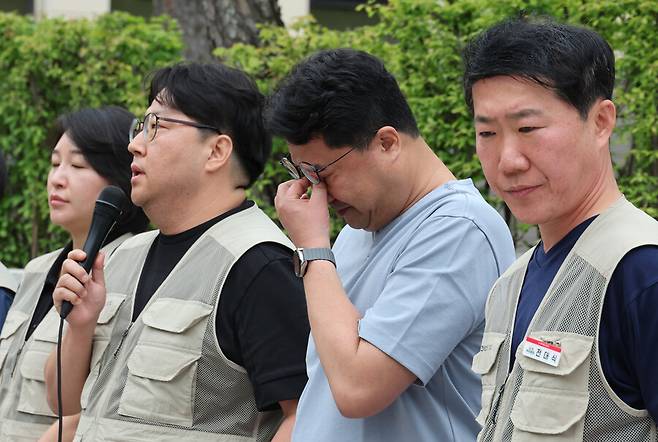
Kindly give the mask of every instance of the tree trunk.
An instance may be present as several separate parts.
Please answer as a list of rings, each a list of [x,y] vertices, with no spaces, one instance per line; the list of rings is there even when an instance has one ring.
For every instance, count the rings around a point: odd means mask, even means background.
[[[228,47],[235,43],[258,44],[258,36],[257,23],[271,23],[282,25],[278,0],[153,0],[154,15],[166,14],[176,19],[182,31],[185,47],[185,58],[192,61],[208,61],[212,59],[212,50],[218,47]]]

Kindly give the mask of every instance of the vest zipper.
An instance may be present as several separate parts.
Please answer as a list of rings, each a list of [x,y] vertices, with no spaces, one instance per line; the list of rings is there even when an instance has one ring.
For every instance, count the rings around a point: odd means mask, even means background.
[[[482,439],[483,441],[488,440],[492,440],[493,435],[491,431],[495,431],[498,418],[498,411],[503,395],[507,380],[507,378],[499,388],[495,403],[493,404],[488,418],[488,422],[485,422],[486,433]]]
[[[116,359],[125,339],[131,328],[134,323],[135,322],[131,322],[125,331],[123,332],[119,345],[115,351],[113,355],[113,357],[116,361]]]

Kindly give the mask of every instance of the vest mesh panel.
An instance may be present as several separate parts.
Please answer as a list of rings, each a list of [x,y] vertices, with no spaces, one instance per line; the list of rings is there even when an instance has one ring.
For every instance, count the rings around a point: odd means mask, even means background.
[[[228,361],[221,352],[216,339],[215,320],[216,309],[223,284],[233,264],[251,246],[264,241],[275,241],[290,247],[289,242],[261,211],[245,210],[239,225],[218,223],[197,241],[158,289],[135,322],[129,326],[132,314],[132,298],[142,269],[135,269],[134,262],[143,262],[152,242],[153,236],[117,252],[113,268],[107,271],[131,276],[108,282],[108,290],[127,293],[130,298],[121,311],[121,320],[115,329],[111,346],[104,356],[101,373],[93,388],[91,404],[85,412],[86,421],[94,419],[95,424],[106,426],[99,433],[106,434],[108,425],[119,425],[123,421],[144,425],[144,431],[154,430],[163,431],[170,427],[172,432],[187,431],[191,439],[203,433],[220,435],[237,436],[259,441],[271,440],[281,418],[281,411],[261,413],[257,411],[252,387],[245,370]],[[144,418],[153,413],[148,404],[169,400],[165,393],[159,397],[159,382],[151,382],[151,388],[143,403],[144,413],[131,414],[142,405],[127,407],[126,402],[127,384],[136,378],[131,363],[139,346],[157,359],[162,356],[158,353],[160,348],[166,347],[180,354],[196,354],[197,348],[199,357],[173,377],[192,372],[190,425],[173,422],[165,418]],[[200,316],[183,330],[168,332],[164,321],[162,328],[146,319],[162,301],[176,300],[184,309],[187,304],[207,309],[211,313]],[[93,428],[88,433],[89,438],[95,435]],[[232,231],[231,227],[239,227],[239,232]],[[83,434],[83,440],[88,440],[87,434]],[[245,230],[253,235],[244,235]]]
[[[604,275],[578,253],[579,247],[586,251],[588,243],[576,245],[563,264],[529,326],[528,333],[547,331],[565,332],[593,338],[592,348],[584,363],[590,364],[587,373],[587,388],[589,399],[584,417],[582,440],[589,442],[656,442],[656,427],[651,417],[638,415],[623,408],[609,394],[610,389],[602,374],[598,358],[598,331],[602,307],[609,278],[614,266]],[[523,436],[515,434],[511,415],[514,404],[525,384],[524,377],[529,375],[520,365],[518,359],[525,357],[518,354],[514,365],[508,375],[511,337],[517,301],[531,252],[519,259],[492,289],[487,307],[487,324],[485,332],[496,332],[505,334],[505,340],[502,344],[494,365],[496,392],[482,432],[478,439],[482,441],[501,441],[522,440]],[[618,211],[627,211],[623,214],[630,222],[637,221],[639,230],[656,233],[655,226],[645,220],[630,204],[621,202],[610,212],[619,217]],[[637,238],[629,245],[610,249],[622,258],[629,249],[637,245]],[[601,215],[595,221],[598,231],[605,231],[607,216]],[[549,434],[533,434],[533,437],[554,440]],[[543,380],[550,380],[550,374],[545,374]],[[583,234],[583,242],[589,239]],[[654,238],[648,233],[647,238]]]

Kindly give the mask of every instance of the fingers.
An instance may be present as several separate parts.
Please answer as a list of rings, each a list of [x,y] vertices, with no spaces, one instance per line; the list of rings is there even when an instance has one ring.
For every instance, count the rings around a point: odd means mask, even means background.
[[[53,294],[53,303],[59,312],[63,301],[68,301],[77,306],[87,294],[85,285],[91,278],[78,262],[86,259],[86,253],[78,248],[69,252],[68,257],[62,264],[60,276]]]
[[[326,186],[322,181],[320,183],[313,185],[311,196],[311,202],[319,204],[326,206],[327,204],[327,191]]]
[[[311,184],[306,178],[302,178],[304,179],[286,181],[278,186],[277,192],[277,196],[284,197],[287,199],[300,199],[307,191]]]
[[[91,277],[93,281],[104,286],[104,267],[105,253],[101,251],[98,254],[93,264]]]
[[[86,290],[83,284],[76,278],[69,274],[63,274],[59,280],[57,286],[53,292],[53,304],[57,307],[58,311],[63,301],[68,301],[77,306],[86,295]]]
[[[78,249],[74,249],[69,252],[67,256],[68,258],[78,262],[83,262],[86,257],[86,253],[82,250]]]
[[[89,276],[82,266],[75,260],[69,258],[63,262],[60,275],[68,274],[84,284],[89,280]],[[83,260],[86,255],[81,251],[83,255]]]

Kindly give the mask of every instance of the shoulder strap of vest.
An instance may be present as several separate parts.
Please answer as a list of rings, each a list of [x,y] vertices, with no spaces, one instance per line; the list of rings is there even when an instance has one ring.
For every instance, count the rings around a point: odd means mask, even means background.
[[[658,245],[658,222],[629,202],[622,196],[611,206],[599,215],[585,231],[574,247],[574,252],[581,256],[597,269],[601,274],[610,276],[623,256],[633,249],[645,245]]]
[[[107,244],[100,249],[106,254],[106,261],[121,244],[133,236],[133,233],[125,233]]]
[[[500,277],[502,279],[510,276],[520,269],[526,268],[532,256],[537,245],[535,245],[528,250],[515,260],[508,268]]]
[[[64,248],[61,248],[56,250],[37,257],[28,262],[25,267],[24,272],[46,272],[50,269],[54,262],[60,254]]]
[[[259,208],[255,205],[220,221],[208,230],[207,234],[212,237],[234,254],[239,256],[251,247],[257,244],[265,242],[273,242],[278,243],[293,250],[294,246],[291,241],[287,238],[270,218]]]
[[[114,254],[120,250],[124,250],[136,247],[140,247],[146,245],[150,245],[158,234],[160,230],[152,230],[145,232],[129,237],[125,239],[119,244],[114,247],[113,254]],[[124,237],[122,236],[116,240],[106,246],[107,247]]]
[[[0,262],[0,287],[8,289],[14,292],[16,292],[18,286],[18,282],[5,266]]]

